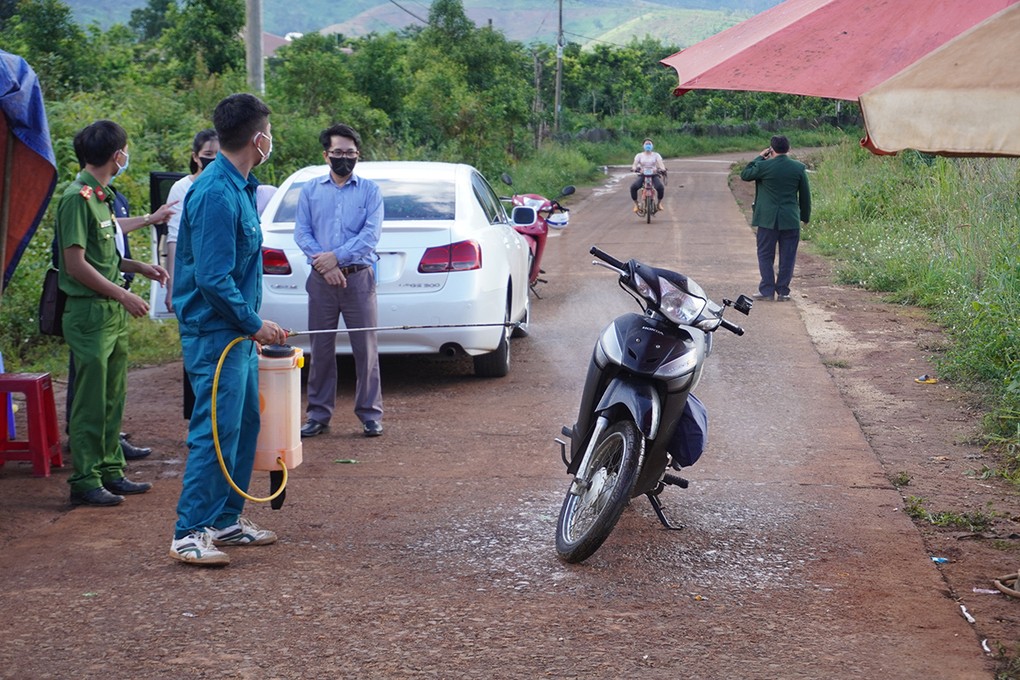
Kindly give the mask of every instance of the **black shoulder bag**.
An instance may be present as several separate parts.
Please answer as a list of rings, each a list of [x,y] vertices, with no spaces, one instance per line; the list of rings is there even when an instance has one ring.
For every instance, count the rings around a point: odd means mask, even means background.
[[[59,288],[59,270],[50,267],[45,274],[39,306],[39,329],[42,334],[59,337],[63,337],[62,328],[62,318],[67,297],[66,293]]]

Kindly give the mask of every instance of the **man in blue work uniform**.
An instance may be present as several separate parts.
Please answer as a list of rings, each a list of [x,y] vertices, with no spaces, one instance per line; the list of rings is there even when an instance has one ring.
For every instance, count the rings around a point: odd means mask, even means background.
[[[122,272],[135,272],[165,284],[169,274],[161,267],[120,257],[116,244],[116,226],[111,212],[113,193],[109,183],[129,166],[127,135],[123,128],[110,120],[99,120],[80,131],[73,142],[84,168],[64,192],[57,205],[57,241],[59,245],[59,286],[68,296],[63,318],[64,336],[73,355],[76,369],[74,400],[69,419],[70,446],[74,470],[69,480],[72,505],[112,506],[122,503],[126,494],[146,493],[152,484],[129,481],[124,476],[125,461],[119,435],[123,413],[127,370],[127,316],[142,317],[149,312],[146,301],[120,286]]]
[[[369,328],[377,326],[378,313],[374,264],[384,216],[384,206],[380,190],[374,182],[353,174],[361,149],[360,135],[348,125],[339,124],[322,131],[319,140],[323,148],[323,158],[330,166],[329,172],[306,183],[300,194],[295,220],[294,239],[313,267],[305,285],[308,296],[308,329],[325,330],[337,328],[341,315],[347,328]],[[335,333],[310,334],[311,365],[308,381],[307,423],[301,429],[301,437],[314,437],[326,431],[335,408],[337,377],[335,358]],[[377,338],[375,330],[349,333],[356,373],[355,414],[361,419],[364,436],[382,436],[382,400]]]
[[[261,248],[262,237],[256,203],[257,180],[249,171],[267,159],[272,151],[268,106],[251,94],[233,94],[216,105],[213,120],[222,148],[219,154],[194,183],[184,202],[176,250],[173,298],[180,331],[184,364],[197,400],[189,424],[188,455],[177,512],[178,517],[170,552],[173,558],[192,565],[228,565],[230,559],[219,547],[268,545],[278,537],[241,516],[244,498],[230,487],[221,470],[211,431],[216,424],[223,459],[228,472],[240,490],[248,489],[260,426],[257,350],[263,344],[283,343],[287,334],[274,322],[262,320],[258,314],[262,292]],[[224,348],[238,336],[251,337],[255,342],[241,342],[228,353],[220,373],[217,398],[217,423],[212,423],[212,388],[217,365]]]

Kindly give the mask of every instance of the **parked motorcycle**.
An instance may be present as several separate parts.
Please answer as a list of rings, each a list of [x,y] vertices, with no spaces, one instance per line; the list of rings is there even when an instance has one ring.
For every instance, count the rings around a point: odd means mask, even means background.
[[[569,220],[569,210],[559,204],[556,199],[549,199],[537,194],[515,194],[510,197],[501,197],[501,200],[508,202],[512,208],[511,221],[515,230],[524,236],[528,243],[531,254],[529,277],[529,285],[533,293],[539,298],[535,286],[539,283],[547,283],[540,276],[545,273],[541,268],[541,261],[548,235],[549,228],[561,229],[567,227]],[[575,186],[566,186],[561,191],[557,199],[575,193]],[[500,178],[507,186],[512,186],[512,177],[504,172]]]
[[[711,352],[713,333],[721,327],[741,336],[744,329],[722,318],[726,306],[748,315],[754,302],[743,294],[734,302],[724,298],[722,306],[712,302],[693,279],[673,271],[644,264],[634,259],[623,262],[593,246],[594,263],[619,273],[619,285],[639,302],[645,314],[629,313],[616,318],[602,331],[592,354],[575,425],[561,428],[569,443],[557,438],[564,464],[573,478],[558,517],[555,548],[562,559],[575,564],[594,554],[610,534],[630,499],[646,494],[661,523],[668,529],[683,528],[669,523],[658,497],[666,486],[688,487],[688,480],[669,472],[693,465],[701,455],[707,433],[707,413],[692,391],[701,379],[704,362]]]
[[[652,216],[658,212],[658,199],[657,192],[654,185],[654,178],[657,174],[661,176],[664,186],[667,180],[667,176],[666,172],[662,172],[645,174],[638,172],[643,178],[643,183],[638,195],[638,215],[645,217],[646,223],[650,224]]]

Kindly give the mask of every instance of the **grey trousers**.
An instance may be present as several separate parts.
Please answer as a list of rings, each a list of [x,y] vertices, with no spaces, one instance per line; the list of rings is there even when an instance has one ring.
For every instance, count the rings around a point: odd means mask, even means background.
[[[369,267],[348,276],[346,287],[330,286],[319,273],[312,271],[307,281],[309,330],[324,330],[338,327],[341,315],[347,328],[373,327],[378,325],[376,287],[373,268]],[[335,406],[337,389],[337,368],[335,356],[336,334],[310,334],[311,362],[307,385],[308,400],[307,419],[329,425]],[[383,413],[377,339],[375,331],[349,333],[356,373],[355,413],[362,422],[372,420],[381,421]]]

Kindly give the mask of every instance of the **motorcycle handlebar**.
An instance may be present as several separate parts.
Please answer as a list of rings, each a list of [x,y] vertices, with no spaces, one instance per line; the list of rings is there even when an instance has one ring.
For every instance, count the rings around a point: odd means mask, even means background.
[[[720,319],[720,326],[725,329],[730,331],[739,336],[742,336],[745,332],[743,328],[724,319]]]
[[[601,250],[596,246],[592,246],[589,253],[617,269],[626,271],[626,264],[622,262],[605,252]]]

